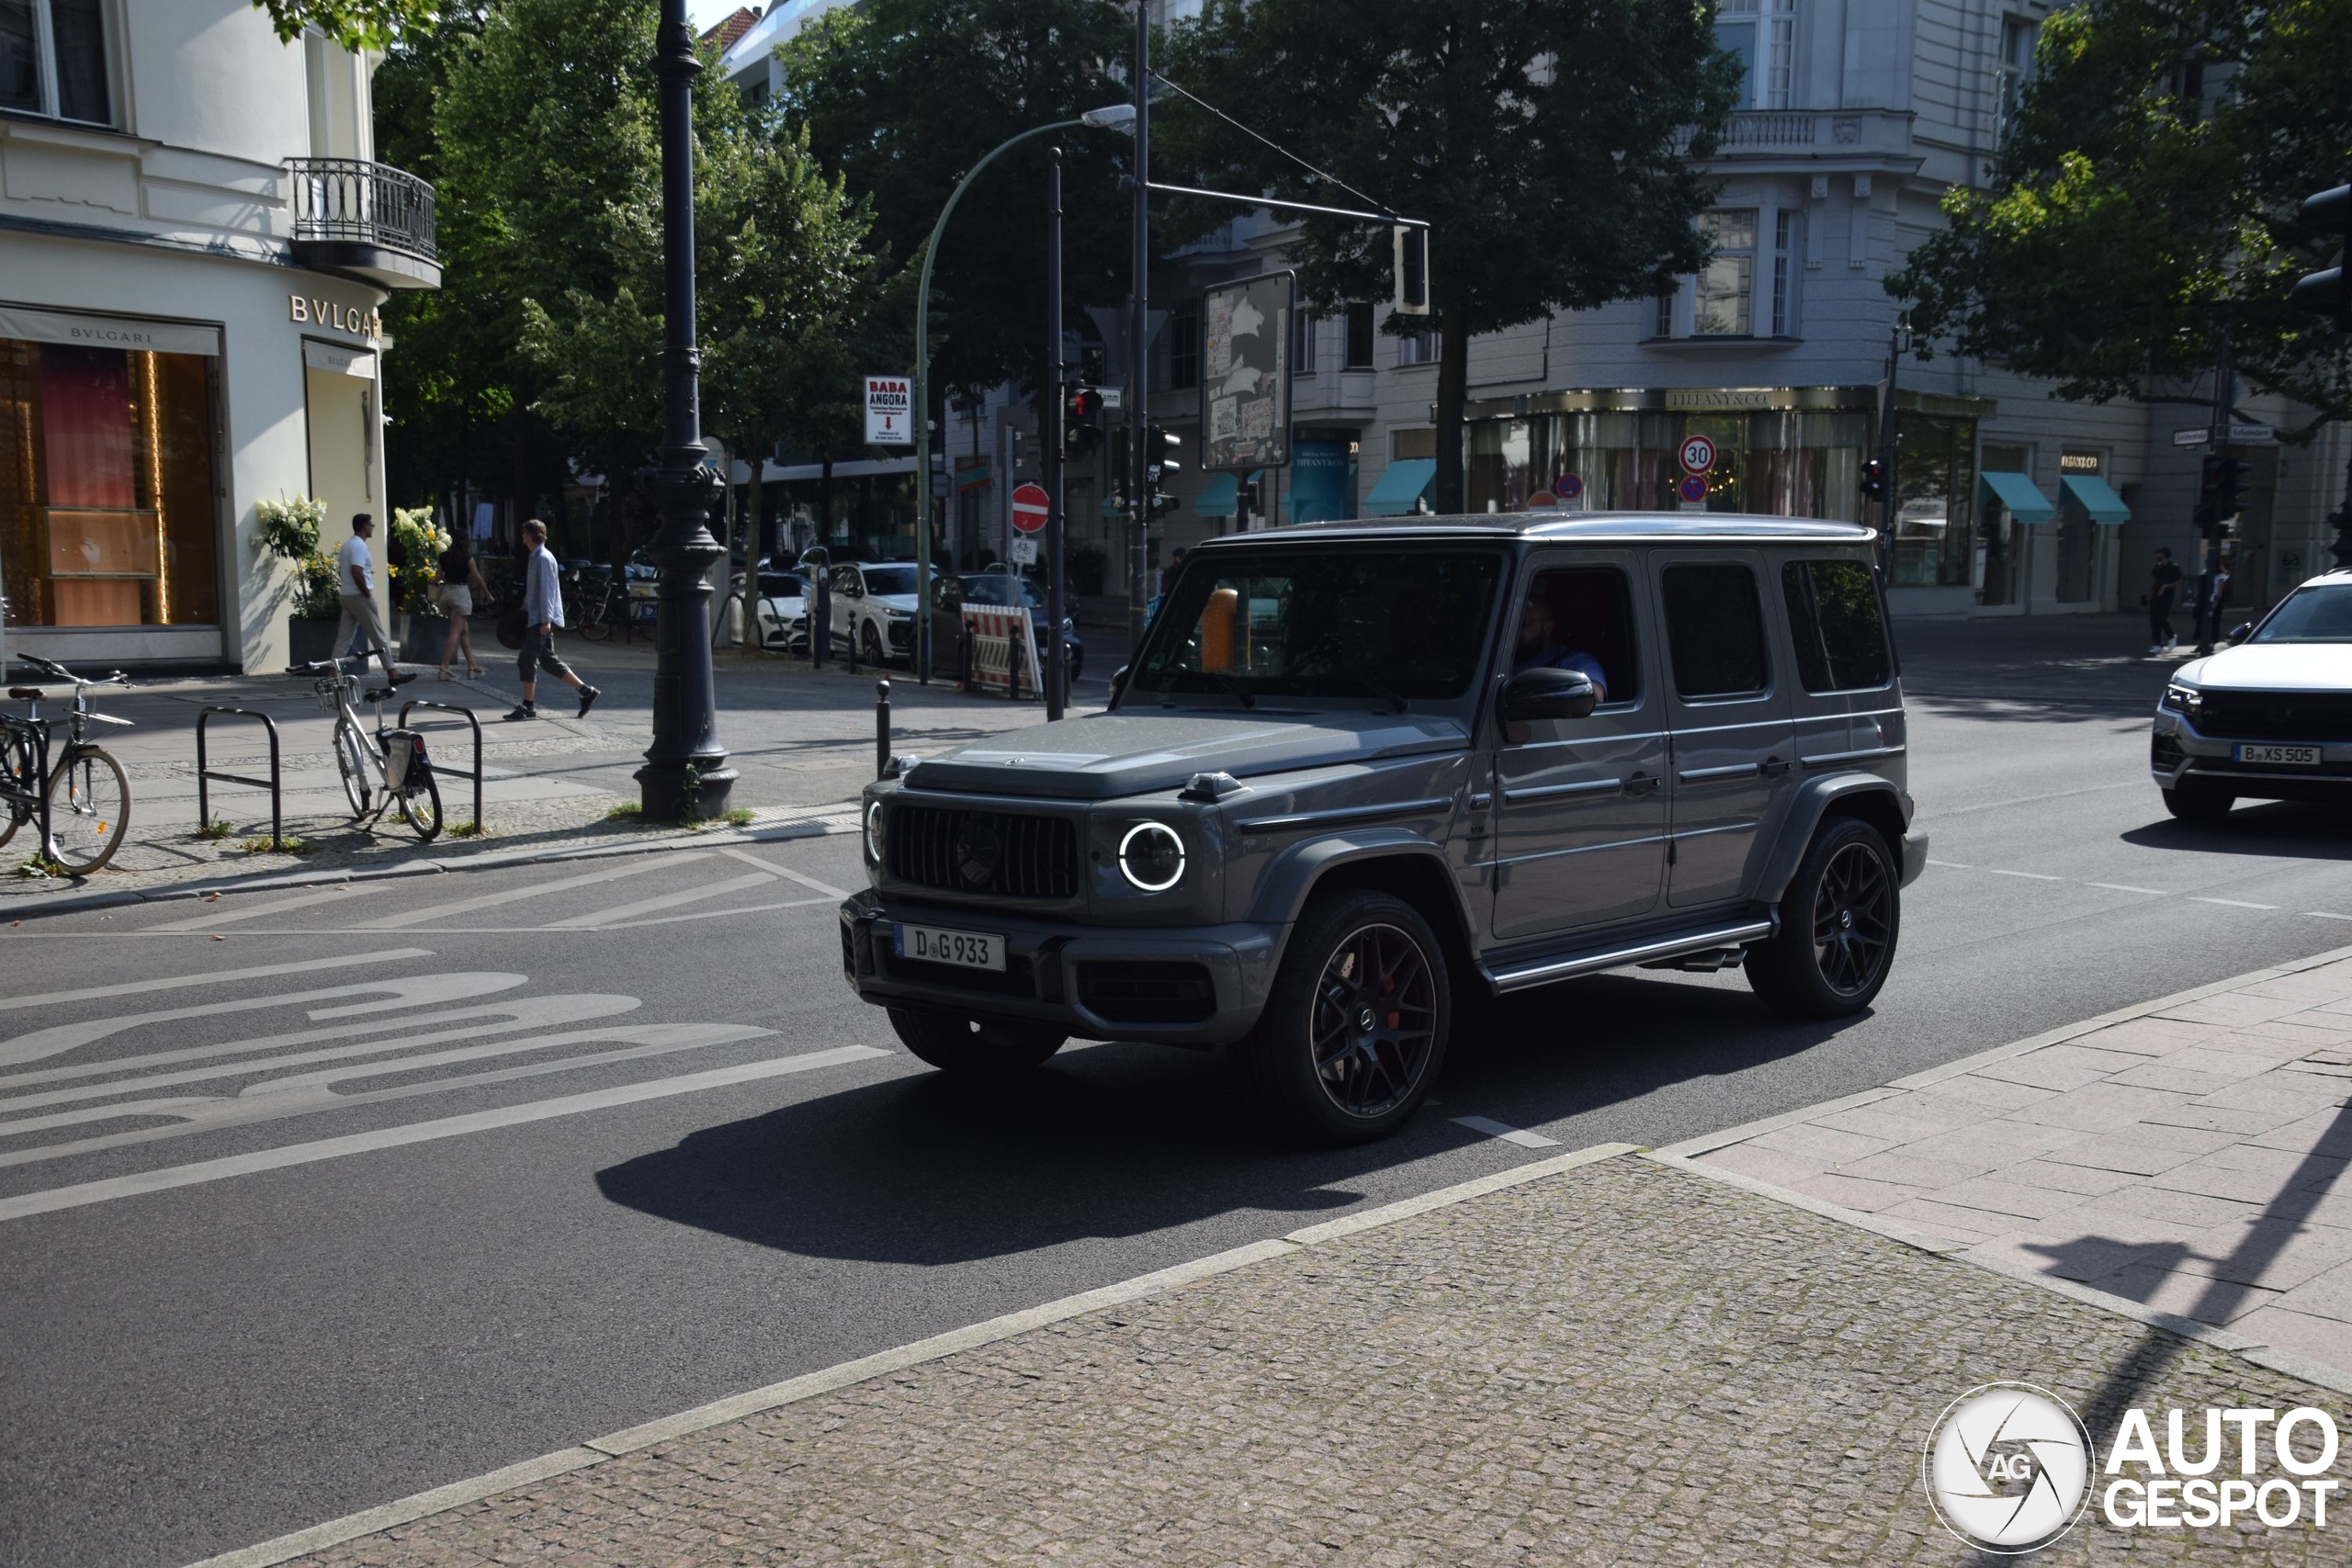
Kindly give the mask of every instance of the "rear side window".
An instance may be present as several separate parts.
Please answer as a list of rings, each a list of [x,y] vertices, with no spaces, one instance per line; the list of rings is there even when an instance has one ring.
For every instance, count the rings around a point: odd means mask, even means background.
[[[1669,652],[1677,694],[1685,699],[1728,696],[1761,692],[1770,682],[1759,596],[1754,573],[1743,563],[1724,562],[1669,566],[1661,576]]]
[[[1800,679],[1806,691],[1814,693],[1881,687],[1891,680],[1892,660],[1874,578],[1867,565],[1852,560],[1791,560],[1783,566],[1782,579]]]

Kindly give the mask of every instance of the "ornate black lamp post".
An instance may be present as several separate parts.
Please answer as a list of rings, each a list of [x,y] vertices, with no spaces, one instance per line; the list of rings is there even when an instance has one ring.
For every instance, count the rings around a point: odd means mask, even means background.
[[[725,809],[736,777],[717,735],[707,571],[724,549],[707,529],[708,513],[722,480],[701,466],[707,452],[699,433],[694,245],[692,82],[701,67],[684,0],[663,0],[655,66],[659,76],[663,191],[665,343],[663,352],[665,433],[655,485],[660,525],[649,551],[660,570],[652,743],[638,773],[643,815],[657,821],[711,817]]]

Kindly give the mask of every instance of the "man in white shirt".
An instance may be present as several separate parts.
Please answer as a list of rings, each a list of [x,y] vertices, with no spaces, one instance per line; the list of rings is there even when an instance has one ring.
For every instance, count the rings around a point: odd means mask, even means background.
[[[373,564],[368,544],[375,525],[371,514],[362,512],[352,518],[352,535],[335,553],[335,570],[341,614],[334,644],[338,657],[365,656],[367,645],[371,645],[383,662],[390,682],[396,685],[413,678],[396,670],[373,592]]]
[[[526,592],[524,640],[519,659],[521,703],[504,717],[510,721],[536,719],[536,673],[542,669],[560,677],[579,694],[578,716],[584,717],[600,694],[599,689],[588,684],[552,650],[552,630],[563,624],[558,563],[546,547],[546,525],[536,517],[524,523]]]

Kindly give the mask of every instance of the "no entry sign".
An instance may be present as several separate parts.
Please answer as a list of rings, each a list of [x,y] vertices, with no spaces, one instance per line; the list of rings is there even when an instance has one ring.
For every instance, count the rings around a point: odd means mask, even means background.
[[[1711,439],[1703,435],[1694,434],[1686,438],[1681,446],[1679,456],[1681,466],[1689,474],[1702,475],[1710,471],[1715,463],[1717,454],[1715,446]]]
[[[1034,483],[1024,483],[1015,489],[1011,496],[1012,526],[1023,533],[1034,533],[1046,528],[1050,500],[1045,489]]]

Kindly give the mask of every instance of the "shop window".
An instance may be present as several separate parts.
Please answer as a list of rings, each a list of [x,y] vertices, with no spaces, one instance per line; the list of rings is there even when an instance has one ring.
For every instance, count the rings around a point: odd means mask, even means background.
[[[1695,277],[1692,335],[1750,335],[1758,214],[1752,209],[1714,209],[1699,215],[1699,231],[1712,246],[1713,257]]]
[[[1685,699],[1742,695],[1761,691],[1770,683],[1760,601],[1753,571],[1737,561],[1670,566],[1660,574],[1670,660],[1677,694]]]
[[[1604,705],[1631,704],[1640,697],[1630,591],[1624,571],[1613,567],[1577,567],[1540,571],[1531,583],[1514,643],[1513,673],[1532,667],[1575,668],[1590,675],[1597,665],[1602,680]]]
[[[2054,587],[2055,598],[2062,603],[2086,603],[2093,598],[2098,547],[2098,527],[2062,481],[2057,525],[2057,557]],[[2065,446],[2060,453],[2061,480],[2068,474],[2099,478],[2105,470],[2104,452]]]
[[[1390,433],[1391,460],[1432,459],[1436,457],[1436,433],[1432,427],[1392,428]]]
[[[1198,387],[1200,380],[1201,325],[1199,301],[1192,300],[1177,306],[1171,313],[1167,338],[1167,385],[1170,389],[1185,389]]]
[[[1309,312],[1300,309],[1294,312],[1292,354],[1294,373],[1297,375],[1314,374],[1317,367],[1317,354],[1318,319]]]
[[[1891,660],[1874,575],[1865,564],[1850,560],[1792,560],[1784,564],[1782,577],[1800,680],[1809,694],[1883,687],[1891,678]]]
[[[1964,586],[1971,582],[1973,548],[1973,510],[1976,478],[1974,422],[1905,412],[1899,414],[1895,468],[1896,513],[1890,560],[1891,581],[1900,586]]]
[[[1795,332],[1794,299],[1795,276],[1793,270],[1796,227],[1802,217],[1793,209],[1782,209],[1776,211],[1773,252],[1770,333],[1776,337],[1792,336]]]
[[[119,351],[0,338],[0,579],[8,582],[8,623],[32,626],[109,626],[218,625],[220,616],[213,443],[215,394],[211,359],[200,355]]]
[[[1357,302],[1346,306],[1346,354],[1345,367],[1351,369],[1369,369],[1374,367],[1374,308],[1369,302]]]
[[[112,113],[104,21],[104,0],[0,0],[0,107],[95,124],[111,124]]]

